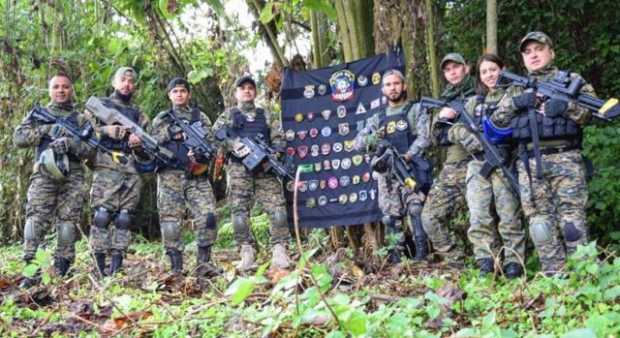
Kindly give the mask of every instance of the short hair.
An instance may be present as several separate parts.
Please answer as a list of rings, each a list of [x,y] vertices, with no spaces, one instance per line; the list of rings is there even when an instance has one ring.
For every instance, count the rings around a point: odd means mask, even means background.
[[[135,80],[136,77],[137,79],[137,73],[133,68],[125,66],[118,68],[112,77],[111,80],[112,85],[113,85],[116,79],[121,77],[127,73],[127,72],[131,73]]]
[[[174,77],[176,78],[171,79],[168,84],[167,87],[167,93],[168,93],[172,90],[178,86],[181,86],[185,88],[188,92],[191,92],[191,88],[189,82],[183,78],[179,77]]]
[[[383,74],[381,83],[383,84],[384,81],[388,76],[395,75],[399,77],[403,83],[404,83],[406,79],[402,72],[400,70],[396,69],[389,69]]]
[[[49,78],[48,83],[48,87],[51,83],[51,80],[56,77],[64,77],[68,79],[71,84],[73,84],[73,81],[69,75],[64,72],[57,72]]]

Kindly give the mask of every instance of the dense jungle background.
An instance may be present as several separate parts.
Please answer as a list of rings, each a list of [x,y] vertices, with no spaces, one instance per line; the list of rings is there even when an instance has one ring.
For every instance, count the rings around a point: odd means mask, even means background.
[[[55,283],[53,277],[45,283],[56,287],[16,296],[13,285],[24,268],[19,259],[27,187],[32,168],[33,150],[16,150],[12,144],[12,131],[36,103],[47,104],[47,77],[59,71],[72,76],[78,104],[92,95],[108,95],[111,75],[118,66],[130,65],[139,72],[137,103],[151,118],[169,105],[164,92],[167,81],[177,75],[186,76],[194,86],[193,101],[213,120],[232,100],[233,80],[248,70],[254,48],[266,46],[269,62],[254,71],[262,90],[260,103],[278,112],[279,74],[282,68],[311,69],[350,61],[401,46],[406,54],[409,96],[437,96],[443,84],[438,62],[446,52],[459,51],[473,64],[483,51],[496,51],[515,73],[523,73],[517,44],[527,31],[542,30],[554,39],[557,66],[582,74],[603,98],[620,95],[620,2],[611,0],[453,0],[106,0],[84,1],[40,0],[0,0],[0,246],[0,333],[15,335],[81,335],[114,334],[169,336],[304,336],[308,337],[395,336],[516,337],[520,336],[617,337],[620,333],[620,259],[616,258],[620,243],[620,123],[599,123],[586,127],[583,147],[595,170],[589,182],[588,220],[596,243],[582,249],[570,264],[575,273],[561,281],[530,274],[531,282],[479,278],[473,269],[463,273],[406,265],[400,271],[364,271],[352,263],[332,272],[333,264],[320,260],[334,243],[321,231],[308,232],[298,269],[286,276],[267,275],[263,267],[254,276],[238,277],[233,274],[215,282],[172,281],[161,275],[165,269],[158,231],[154,178],[147,178],[136,229],[137,239],[131,250],[127,274],[119,279],[97,282],[80,273],[67,283]],[[223,263],[235,252],[225,199],[218,202],[220,221],[219,258]],[[258,209],[254,211],[253,226],[260,245],[268,245],[267,217]],[[89,260],[84,239],[79,242],[78,269],[88,270]],[[48,248],[37,257],[38,267],[49,268],[50,252]],[[85,203],[82,227],[87,233],[90,213]],[[223,195],[223,183],[217,182],[220,199]],[[151,255],[151,261],[140,261],[140,255]],[[351,253],[336,250],[343,258]],[[466,215],[454,222],[466,223]],[[535,269],[535,259],[526,263]]]

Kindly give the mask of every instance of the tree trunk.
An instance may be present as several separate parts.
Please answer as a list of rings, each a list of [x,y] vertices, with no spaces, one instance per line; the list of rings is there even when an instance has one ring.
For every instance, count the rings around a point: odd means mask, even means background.
[[[497,4],[496,0],[486,0],[486,52],[496,54],[498,53],[497,46]]]
[[[321,12],[311,11],[311,28],[312,50],[312,62],[315,69],[321,68],[326,66],[329,64],[328,53],[328,32],[329,34],[328,27],[327,16]]]
[[[435,41],[435,31],[436,25],[434,17],[434,13],[433,2],[430,0],[425,0],[426,14],[426,38],[427,52],[429,63],[429,67],[431,84],[432,96],[434,97],[438,97],[440,93],[440,82],[438,66],[437,53]]]

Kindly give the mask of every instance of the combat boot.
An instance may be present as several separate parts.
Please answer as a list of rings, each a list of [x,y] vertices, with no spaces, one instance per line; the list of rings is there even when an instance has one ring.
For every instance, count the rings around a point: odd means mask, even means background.
[[[95,253],[94,255],[95,257],[96,267],[101,276],[102,277],[103,277],[107,276],[106,271],[105,273],[106,265],[106,257],[105,253]]]
[[[211,246],[199,246],[198,249],[197,263],[196,276],[203,276],[209,278],[218,276],[222,274],[223,270],[215,266],[211,261]]]
[[[494,273],[495,269],[494,268],[494,260],[491,258],[484,258],[477,260],[477,264],[480,270],[480,276],[483,276],[490,273]]]
[[[419,261],[425,260],[429,253],[428,244],[428,242],[426,236],[415,236],[415,253],[414,260]]]
[[[255,262],[255,251],[251,244],[242,244],[240,252],[241,262],[237,265],[237,269],[242,272],[250,270],[254,268]]]
[[[507,278],[512,279],[520,277],[523,273],[523,270],[520,264],[515,262],[509,262],[511,263],[507,263],[504,267],[504,273],[506,277]]]
[[[111,254],[110,275],[113,275],[122,268],[123,258],[123,253],[119,250],[117,250],[113,249]]]
[[[272,267],[284,270],[289,268],[292,263],[291,263],[290,259],[287,254],[285,246],[279,243],[273,246],[272,253]]]
[[[19,287],[23,289],[27,289],[32,287],[36,285],[40,282],[40,270],[38,269],[33,277],[24,277],[20,283]],[[26,258],[25,260],[26,266],[30,264],[31,260],[31,259]]]
[[[182,273],[183,269],[183,257],[181,252],[177,249],[172,248],[167,250],[167,254],[169,257],[171,265],[171,271],[174,273]]]
[[[54,261],[54,267],[57,273],[60,277],[64,277],[67,273],[70,267],[70,260],[67,259],[63,257],[56,257]]]

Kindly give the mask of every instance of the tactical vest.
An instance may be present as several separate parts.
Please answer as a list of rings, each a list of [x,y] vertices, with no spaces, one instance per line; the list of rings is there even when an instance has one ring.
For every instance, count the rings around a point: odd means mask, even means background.
[[[36,149],[36,160],[39,160],[41,153],[47,149],[50,143],[54,140],[47,133],[42,135],[41,139]],[[73,111],[67,117],[63,118],[69,123],[78,128],[77,112]],[[79,157],[78,156],[70,152],[67,155],[70,160],[80,162]],[[40,108],[43,109],[48,109],[46,108]],[[51,113],[55,116],[56,114]]]
[[[407,116],[408,111],[412,108],[413,102],[410,101],[401,111],[400,113],[387,116],[385,108],[382,109],[379,113],[379,128],[385,127],[385,134],[384,139],[388,141],[397,149],[400,154],[403,154],[407,152],[410,146],[415,140],[417,135],[411,134],[409,123]]]
[[[563,140],[574,141],[581,138],[581,129],[574,121],[561,115],[553,118],[536,113],[536,125],[538,130],[538,134],[541,140]],[[516,141],[528,143],[532,141],[532,135],[527,111],[524,113],[520,114],[511,120],[512,136]]]
[[[139,123],[140,112],[137,109],[130,107],[118,104],[109,98],[101,98],[101,101],[106,105],[112,106],[122,113],[126,117],[138,125]],[[105,147],[109,149],[114,150],[121,151],[127,153],[129,152],[128,140],[127,136],[124,140],[117,140],[112,138],[105,134],[102,134],[100,143]]]
[[[162,146],[172,152],[177,160],[175,164],[172,167],[176,169],[184,170],[189,162],[189,158],[187,157],[187,153],[190,149],[186,145],[183,139],[177,140],[171,138],[170,140],[163,143]],[[197,109],[191,109],[191,119],[188,123],[192,124],[200,122],[200,111]],[[166,114],[166,120],[171,126],[175,122]],[[168,113],[173,113],[172,108]],[[179,119],[185,122],[184,119],[179,117]]]
[[[243,125],[239,128],[232,128],[232,130],[236,136],[241,137],[249,137],[251,138],[260,134],[261,134],[266,142],[270,145],[270,129],[267,122],[264,110],[260,108],[256,108],[256,113],[255,117],[253,121],[248,120],[246,115],[242,113],[239,109],[233,107],[232,113],[232,117],[233,121],[238,120],[243,120]]]

